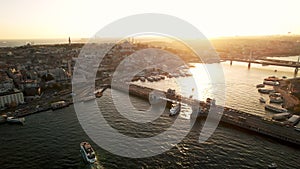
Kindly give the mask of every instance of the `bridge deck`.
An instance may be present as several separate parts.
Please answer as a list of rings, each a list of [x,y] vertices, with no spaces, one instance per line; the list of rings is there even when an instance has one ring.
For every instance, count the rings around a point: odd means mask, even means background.
[[[221,61],[236,61],[240,62],[253,63],[265,65],[269,65],[280,66],[288,67],[299,68],[300,66],[300,64],[297,62],[291,61],[287,61],[272,59],[263,59],[257,60],[241,59],[225,59]]]

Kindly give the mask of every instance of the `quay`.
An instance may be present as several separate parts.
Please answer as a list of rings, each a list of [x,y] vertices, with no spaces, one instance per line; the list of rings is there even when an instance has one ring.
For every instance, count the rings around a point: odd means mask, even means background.
[[[235,126],[261,134],[280,140],[300,146],[300,132],[295,130],[293,127],[280,124],[269,119],[266,119],[262,117],[237,110],[227,107],[222,107],[223,110],[222,115],[221,122],[229,124]],[[167,103],[174,102],[181,102],[193,106],[197,105],[201,111],[197,112],[197,118],[202,119],[206,118],[208,114],[210,106],[219,106],[217,105],[213,105],[207,102],[201,101],[180,96],[175,94],[171,95],[164,91],[154,90],[162,93],[166,96],[165,100],[169,102]],[[154,89],[146,87],[130,84],[129,87],[129,94],[139,97],[143,99],[147,100],[151,99]],[[122,85],[113,85],[112,88],[121,91],[126,91],[126,88]]]

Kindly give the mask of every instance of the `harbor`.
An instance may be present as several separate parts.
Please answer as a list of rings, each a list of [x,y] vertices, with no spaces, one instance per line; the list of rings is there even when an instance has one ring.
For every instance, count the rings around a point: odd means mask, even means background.
[[[257,133],[272,137],[273,138],[288,142],[294,144],[298,146],[300,145],[300,132],[295,130],[293,127],[274,122],[274,121],[244,112],[227,107],[221,107],[221,110],[225,109],[223,112],[219,112],[222,114],[221,122],[226,123],[249,130],[253,131]],[[139,97],[143,99],[147,100],[151,97],[151,93],[153,89],[145,87],[134,85],[129,85],[129,94]],[[196,100],[198,103],[200,112],[196,112],[198,118],[203,118],[207,117],[209,111],[210,103],[205,102]],[[191,105],[196,101],[179,95],[172,95],[174,96],[165,99],[169,100],[169,104],[172,102],[181,102],[185,104]],[[127,90],[122,86],[114,85],[114,89],[122,91]],[[168,97],[168,93],[165,91],[157,91],[163,93]],[[179,97],[181,99],[175,99]],[[200,111],[205,110],[207,111]]]
[[[229,102],[227,107],[233,107],[224,112],[221,122],[216,131],[206,143],[202,144],[198,143],[198,134],[201,129],[201,124],[205,119],[207,114],[203,113],[199,115],[197,122],[191,134],[174,148],[167,152],[151,159],[141,159],[135,160],[115,156],[94,145],[93,147],[97,153],[97,158],[102,165],[106,168],[113,168],[117,165],[124,165],[124,161],[127,167],[135,166],[174,167],[188,166],[192,165],[201,167],[213,167],[211,163],[238,168],[242,164],[253,167],[258,167],[263,168],[275,161],[280,168],[290,168],[298,164],[297,159],[297,144],[292,143],[281,138],[276,138],[277,129],[280,128],[282,132],[288,131],[288,133],[299,132],[290,128],[276,124],[268,120],[263,121],[262,115],[258,116],[256,112],[264,112],[264,105],[259,103],[258,99],[261,94],[257,91],[256,84],[260,83],[268,74],[261,77],[257,77],[255,81],[247,82],[251,88],[252,94],[246,102],[243,102],[243,98],[237,102],[238,108],[234,103]],[[6,139],[15,139],[17,136],[9,134],[14,131],[18,136],[18,140],[14,143],[21,146],[14,146],[12,152],[20,152],[26,150],[22,157],[18,161],[25,162],[22,158],[31,158],[32,147],[25,144],[29,138],[33,144],[38,144],[40,150],[47,151],[47,155],[41,154],[51,166],[61,166],[62,163],[70,163],[64,167],[70,166],[83,168],[86,164],[83,161],[78,149],[78,144],[84,140],[93,143],[84,132],[79,124],[72,105],[64,108],[52,111],[48,103],[49,110],[26,117],[26,122],[25,126],[1,124],[1,131]],[[168,88],[177,89],[173,86],[169,84],[169,80],[183,80],[193,77],[181,77],[177,78],[167,78],[163,80],[155,82],[132,82],[140,85],[131,85],[130,91],[132,95],[130,98],[139,105],[143,105],[149,101],[149,94],[154,90],[156,86],[166,86],[166,89],[159,90],[166,93]],[[116,112],[112,109],[113,103],[111,99],[111,90],[116,90],[121,91],[126,89],[120,85],[118,89],[113,87],[105,91],[101,97],[95,99],[99,106],[104,110],[103,114],[109,121],[113,121],[117,119],[117,126],[120,126],[119,131],[135,134],[137,133],[136,129],[131,131],[128,127],[128,123],[118,116],[115,116]],[[251,130],[246,124],[239,126],[237,122],[244,119],[237,116],[249,118],[247,123],[260,121],[259,129],[263,131],[264,127],[275,130],[274,136],[265,134],[253,125]],[[171,117],[167,114],[162,116],[162,124],[170,124],[174,118],[181,118],[187,111],[183,109],[177,117]],[[248,91],[238,85],[235,85],[234,92],[228,91],[232,98],[244,96],[239,92]],[[52,142],[67,142],[65,149],[71,153],[67,154],[68,158],[63,154],[57,155],[57,151],[61,151],[61,147]],[[52,101],[54,102],[65,99],[70,97],[71,92],[61,92],[65,93],[64,97],[57,93],[57,97]],[[43,165],[45,161],[33,160],[31,162],[24,164],[25,168],[36,164]],[[246,71],[245,67],[234,66],[225,70],[235,69],[238,72]],[[150,136],[151,137],[148,127],[139,129]],[[57,162],[53,163],[46,159],[49,155]],[[10,160],[15,159],[11,156],[3,161],[8,164]],[[188,97],[181,97],[184,102],[191,99]],[[201,105],[206,105],[205,99],[201,99]],[[280,151],[288,153],[290,157],[278,152]],[[230,159],[236,158],[238,160],[226,160],[231,153]],[[244,106],[246,103],[250,103],[252,108]],[[279,71],[275,76],[282,76]],[[177,163],[182,160],[184,164]],[[229,114],[235,118],[232,120]],[[166,158],[170,162],[166,164]],[[218,97],[215,102],[218,104]],[[270,153],[270,157],[265,155]],[[25,133],[34,133],[29,135]],[[238,150],[241,154],[236,153]],[[290,76],[284,72],[283,74]],[[97,89],[95,91],[103,91]],[[3,146],[4,150],[7,146]]]
[[[236,62],[231,66],[230,62],[212,63],[189,63],[169,73],[156,69],[146,69],[138,73],[130,81],[122,81],[122,79],[111,80],[116,63],[110,64],[116,56],[123,56],[122,52],[115,55],[110,55],[104,67],[99,68],[95,83],[95,89],[84,88],[78,93],[73,93],[70,77],[67,72],[72,72],[72,67],[76,59],[69,61],[62,60],[61,64],[67,71],[63,72],[59,69],[51,70],[53,77],[43,76],[43,72],[39,72],[47,84],[41,83],[40,90],[34,83],[25,87],[36,89],[37,96],[32,96],[28,89],[24,90],[24,102],[16,106],[7,104],[2,112],[10,116],[8,123],[6,118],[2,119],[1,131],[4,136],[4,141],[17,139],[16,146],[12,152],[20,152],[24,150],[31,152],[32,147],[23,145],[29,140],[36,144],[43,143],[39,149],[52,154],[54,160],[60,163],[52,163],[52,166],[58,166],[62,163],[73,168],[86,166],[78,150],[78,144],[83,141],[89,141],[96,152],[95,159],[106,168],[116,168],[114,164],[123,165],[126,160],[127,168],[143,166],[162,167],[203,166],[210,167],[215,164],[239,168],[241,163],[254,167],[264,167],[273,162],[277,163],[279,167],[290,166],[297,164],[297,154],[293,154],[289,159],[282,154],[276,154],[278,147],[283,151],[292,154],[299,146],[299,131],[291,125],[299,119],[290,112],[279,113],[267,108],[269,104],[280,107],[288,103],[289,109],[296,104],[284,89],[286,84],[277,82],[277,78],[270,78],[274,76],[285,79],[289,79],[294,76],[294,68],[270,66],[252,63],[251,69],[247,69],[247,62]],[[73,105],[75,102],[86,103],[97,102],[99,107],[104,110],[103,115],[115,127],[123,133],[129,133],[130,136],[151,137],[158,131],[163,131],[177,119],[186,122],[197,119],[192,129],[183,141],[179,143],[171,150],[150,160],[135,161],[117,157],[104,151],[92,142],[80,127]],[[114,108],[111,94],[112,90],[126,95],[127,83],[129,87],[130,99],[140,107],[137,112],[143,113],[149,103],[157,103],[163,100],[168,102],[164,112],[159,118],[159,124],[156,120],[151,124],[155,127],[142,126],[129,123]],[[205,143],[199,145],[199,134],[208,115],[209,109],[214,104],[223,110],[221,120],[216,130]],[[224,71],[226,86],[211,83],[205,73],[205,67],[213,67],[220,63]],[[58,49],[65,50],[69,57],[79,51],[80,46],[63,46],[52,47]],[[65,150],[72,153],[67,155],[69,160],[61,160],[66,158],[65,154],[56,155],[60,148],[53,143],[67,143]],[[224,88],[226,88],[226,105],[218,106]],[[52,46],[38,46],[40,51],[51,51]],[[28,158],[32,157],[32,153],[22,153],[22,157]],[[232,158],[239,159],[226,161],[228,154],[232,154]],[[273,154],[286,160],[270,158]],[[16,158],[8,158],[4,160],[7,164]],[[250,160],[257,158],[264,160],[256,163]],[[190,85],[192,80],[198,82],[196,87]],[[193,111],[196,102],[200,111]],[[45,161],[31,160],[40,165]],[[187,131],[180,127],[175,132]],[[262,154],[257,156],[254,152],[258,152],[256,146]],[[239,151],[245,155],[234,154]],[[161,93],[158,98],[155,93]],[[10,125],[8,124],[25,124],[23,125]],[[19,158],[18,161],[27,162]],[[185,160],[185,164],[179,163]],[[34,166],[31,162],[28,166]],[[198,98],[196,92],[200,93]],[[26,117],[26,122],[22,121]],[[270,150],[265,150],[266,146]],[[268,153],[272,154],[266,157]],[[122,144],[121,140],[118,144]]]

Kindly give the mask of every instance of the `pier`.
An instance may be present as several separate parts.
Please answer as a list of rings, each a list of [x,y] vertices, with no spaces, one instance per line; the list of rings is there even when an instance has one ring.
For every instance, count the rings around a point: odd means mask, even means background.
[[[251,114],[241,111],[237,110],[227,107],[222,107],[224,110],[222,113],[221,123],[225,123],[261,134],[280,140],[300,146],[300,132],[295,130],[293,127],[283,125],[262,117]],[[153,99],[164,99],[169,103],[172,102],[179,102],[187,104],[191,106],[198,106],[201,111],[197,112],[197,118],[204,119],[207,117],[209,110],[210,106],[219,106],[217,105],[212,105],[206,102],[188,98],[184,97],[180,95],[171,95],[164,91],[154,90],[160,93],[165,94],[166,98],[157,97]],[[129,94],[136,96],[149,101],[149,99],[153,98],[152,94],[154,89],[146,87],[130,84],[129,87]],[[111,88],[121,91],[125,91],[127,89],[121,85],[115,85]]]

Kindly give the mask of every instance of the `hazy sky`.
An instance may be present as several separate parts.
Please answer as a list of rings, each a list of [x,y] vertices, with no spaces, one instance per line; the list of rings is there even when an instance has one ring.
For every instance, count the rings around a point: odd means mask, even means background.
[[[126,16],[142,13],[159,13],[172,15],[183,19],[197,27],[205,36],[210,37],[244,35],[257,35],[286,34],[290,32],[293,34],[300,34],[300,0],[202,0],[123,0],[24,0],[0,0],[0,39],[17,39],[40,38],[66,38],[70,36],[73,38],[87,38],[92,36],[99,30],[106,25],[116,20]]]

